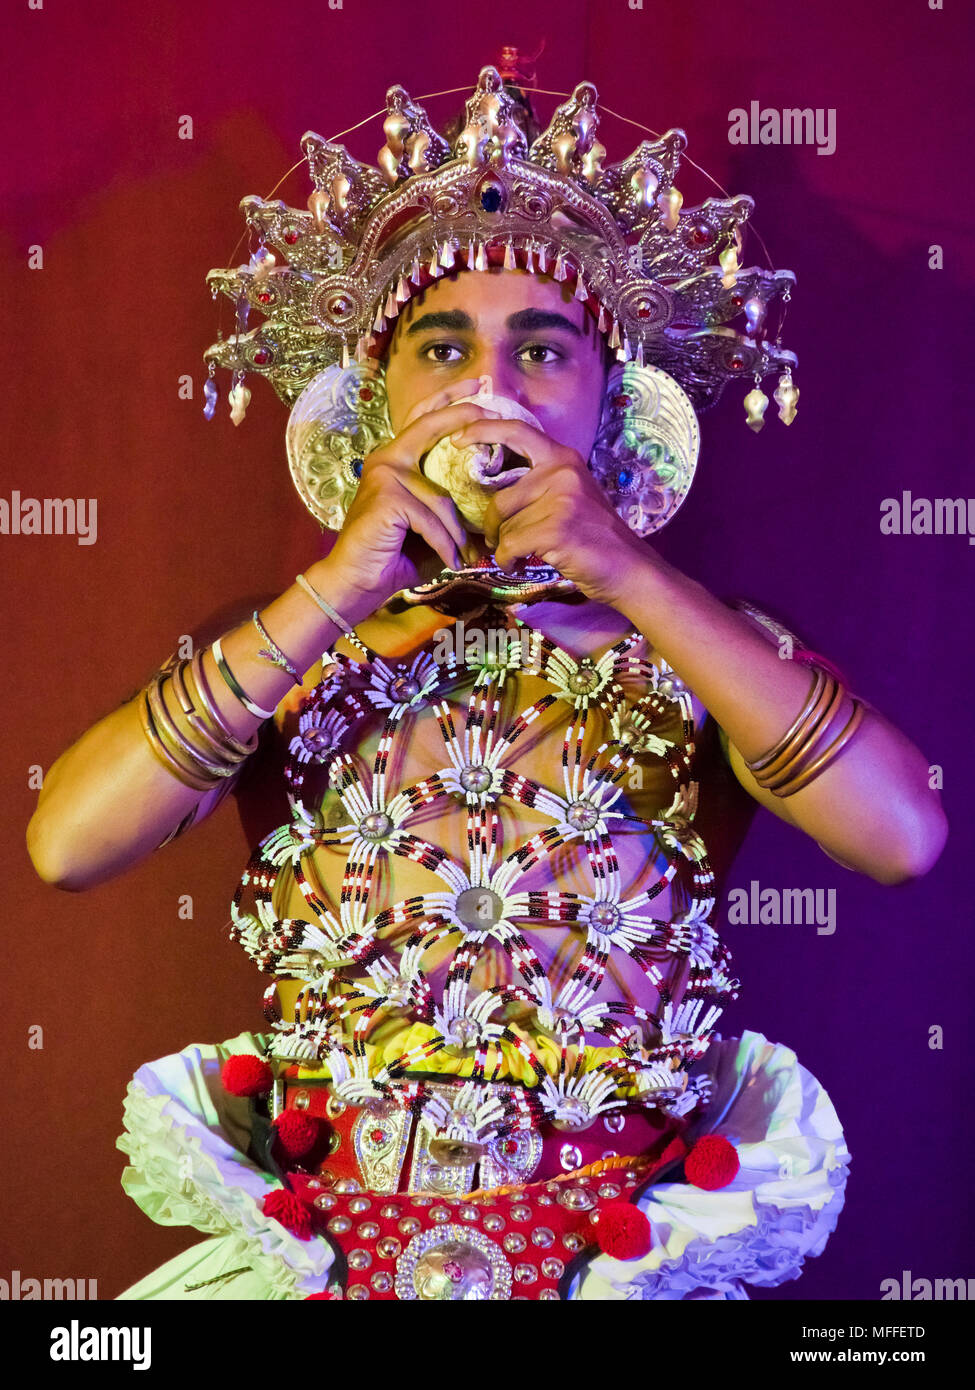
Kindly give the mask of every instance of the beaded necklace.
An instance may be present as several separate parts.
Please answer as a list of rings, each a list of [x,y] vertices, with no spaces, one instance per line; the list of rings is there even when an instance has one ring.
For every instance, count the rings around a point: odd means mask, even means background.
[[[333,650],[324,655],[322,678],[303,701],[284,773],[292,819],[266,836],[252,854],[233,899],[231,933],[261,969],[302,982],[292,1020],[280,1019],[271,985],[264,1002],[274,1033],[268,1052],[282,1060],[323,1065],[340,1100],[357,1105],[392,1099],[449,1137],[484,1143],[549,1120],[571,1126],[635,1103],[683,1116],[703,1099],[706,1082],[688,1084],[687,1068],[706,1052],[720,1009],[707,1000],[737,998],[729,953],[712,928],[714,877],[705,846],[693,826],[699,790],[693,776],[695,727],[690,693],[665,661],[657,666],[633,650],[645,640],[633,630],[597,658],[574,656],[518,619],[493,650],[458,653],[449,643],[425,644],[409,662],[390,662],[355,637],[362,663]],[[625,898],[611,833],[624,778],[640,756],[659,760],[672,777],[673,799],[657,818],[638,818],[655,840],[665,866],[646,890]],[[537,717],[560,701],[570,708],[561,751],[561,791],[554,791],[508,766]],[[386,776],[396,740],[407,738],[415,715],[429,705],[444,741],[444,764],[429,775],[391,794]],[[414,895],[378,912],[369,911],[374,872],[380,855],[404,856],[442,879],[443,890]],[[583,842],[593,893],[518,890],[524,873],[571,840]],[[535,923],[585,929],[585,945],[574,972],[556,993],[522,927]],[[412,832],[411,818],[444,797],[466,804],[467,864]],[[624,1000],[593,1000],[615,952],[631,957],[660,996],[659,1014]],[[552,822],[499,859],[497,805],[503,797],[537,809]],[[322,899],[305,869],[305,860],[325,845],[349,846],[337,909]],[[371,1060],[367,1040],[390,1016],[426,1025],[426,1037],[389,1061]],[[470,1057],[470,1077],[448,1097],[421,1078],[432,1057],[446,1047]],[[558,1063],[546,1069],[529,1041],[500,1017],[512,1003],[532,1009],[538,1028],[557,1041]],[[519,672],[551,687],[502,728],[500,691]],[[493,945],[505,953],[518,980],[471,992],[471,980],[481,952]],[[385,716],[370,775],[348,751],[358,722],[378,710]],[[284,866],[290,867],[308,911],[306,918],[277,917],[271,901]],[[682,864],[687,869],[687,905],[669,920],[652,916],[647,908],[674,881]],[[433,990],[424,965],[431,948],[453,938],[458,942],[439,994]],[[662,967],[685,958],[690,974],[679,1006],[668,996]],[[506,1045],[522,1058],[526,1085],[497,1085]],[[473,676],[463,729],[444,697]],[[316,788],[324,776],[339,808],[338,824],[326,826]],[[584,737],[598,710],[606,735],[594,753],[583,759]],[[586,1037],[607,1038],[609,1055],[587,1067]],[[395,927],[407,934],[397,963],[381,937]],[[631,701],[619,682],[639,678],[647,693]],[[681,741],[660,737],[677,707]]]

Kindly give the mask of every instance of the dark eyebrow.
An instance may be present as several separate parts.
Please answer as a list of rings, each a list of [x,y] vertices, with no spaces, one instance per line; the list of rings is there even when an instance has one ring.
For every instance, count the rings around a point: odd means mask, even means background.
[[[560,329],[582,337],[581,329],[560,313],[533,308],[529,308],[510,315],[506,321],[506,328],[510,331],[536,331],[544,329]],[[410,324],[404,336],[411,336],[417,333],[437,329],[459,331],[474,331],[474,322],[466,312],[460,309],[448,311],[436,311],[421,315]]]

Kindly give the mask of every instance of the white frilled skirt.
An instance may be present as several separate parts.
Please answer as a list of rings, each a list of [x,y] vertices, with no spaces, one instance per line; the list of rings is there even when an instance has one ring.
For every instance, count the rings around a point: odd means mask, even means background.
[[[712,1132],[726,1137],[738,1150],[741,1168],[733,1183],[712,1193],[680,1181],[650,1185],[638,1202],[652,1223],[654,1246],[646,1257],[625,1262],[599,1254],[578,1273],[568,1296],[588,1300],[643,1299],[748,1299],[744,1284],[769,1288],[800,1276],[805,1257],[821,1254],[842,1210],[850,1156],[836,1112],[825,1090],[788,1048],[747,1030],[740,1038],[716,1039],[690,1073],[714,1078],[711,1104],[690,1123],[689,1142]],[[209,1236],[124,1291],[120,1299],[302,1299],[325,1288],[334,1256],[325,1239],[300,1240],[262,1212],[263,1197],[280,1183],[245,1156],[249,1138],[249,1103],[225,1093],[219,1071],[227,1056],[247,1052],[263,1056],[266,1037],[246,1033],[216,1046],[195,1046],[141,1067],[129,1085],[125,1103],[125,1132],[116,1143],[130,1158],[121,1185],[146,1214],[159,1224],[191,1226]]]

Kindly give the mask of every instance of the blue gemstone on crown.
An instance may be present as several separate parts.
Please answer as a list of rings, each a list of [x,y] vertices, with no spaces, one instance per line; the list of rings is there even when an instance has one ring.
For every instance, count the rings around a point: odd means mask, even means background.
[[[483,209],[490,212],[494,212],[498,210],[502,201],[502,196],[500,190],[494,187],[484,189],[481,193],[480,198],[481,205]]]

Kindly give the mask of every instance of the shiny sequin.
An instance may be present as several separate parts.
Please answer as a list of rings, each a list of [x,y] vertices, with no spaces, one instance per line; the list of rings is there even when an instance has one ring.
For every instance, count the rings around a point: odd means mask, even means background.
[[[569,1144],[563,1144],[560,1150],[560,1164],[564,1172],[571,1172],[578,1168],[582,1165],[582,1156],[581,1151],[577,1146]]]

